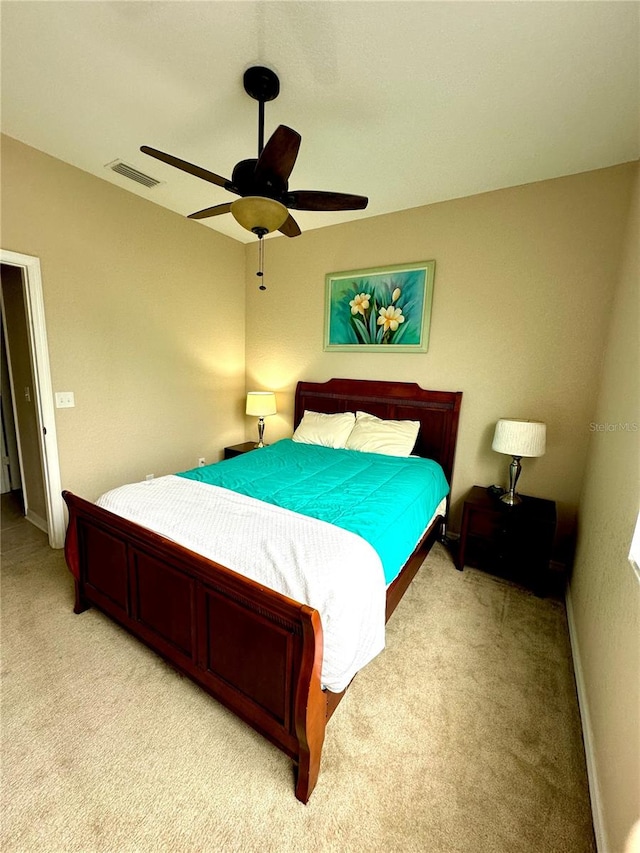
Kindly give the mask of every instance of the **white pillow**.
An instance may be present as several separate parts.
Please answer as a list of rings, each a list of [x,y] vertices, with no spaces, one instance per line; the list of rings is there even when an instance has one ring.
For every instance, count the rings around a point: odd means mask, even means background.
[[[345,447],[349,449],[394,456],[407,457],[411,455],[417,438],[420,425],[418,421],[402,420],[383,420],[367,413],[358,411],[355,424],[348,438]]]
[[[305,410],[303,417],[292,437],[293,441],[324,446],[334,448],[343,448],[354,426],[355,416],[352,412],[328,414]]]

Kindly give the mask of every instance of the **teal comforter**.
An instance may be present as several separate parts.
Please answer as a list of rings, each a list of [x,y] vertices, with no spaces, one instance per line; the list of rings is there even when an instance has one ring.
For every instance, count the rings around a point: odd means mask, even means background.
[[[223,462],[183,472],[179,476],[215,485],[339,526],[360,536],[370,543],[380,556],[387,584],[393,581],[416,546],[438,504],[450,491],[441,467],[435,461],[414,457],[404,458],[303,444],[284,439],[275,444]]]

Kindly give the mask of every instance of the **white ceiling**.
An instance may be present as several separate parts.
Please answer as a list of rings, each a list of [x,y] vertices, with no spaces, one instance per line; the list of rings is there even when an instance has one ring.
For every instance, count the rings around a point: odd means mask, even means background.
[[[183,215],[234,198],[230,193],[140,153],[141,144],[155,147],[229,178],[236,161],[257,155],[258,104],[243,91],[242,75],[251,64],[268,65],[280,76],[280,97],[266,105],[265,138],[282,122],[302,134],[302,145],[290,182],[290,189],[319,189],[368,195],[367,210],[347,213],[293,212],[303,230],[627,162],[640,157],[639,108],[640,3],[636,2],[344,2],[339,0],[136,2],[18,2],[3,0],[1,7],[2,130],[10,136]],[[164,182],[149,190],[104,168],[117,158]],[[193,223],[193,227],[210,227],[243,242],[255,239],[228,215]]]

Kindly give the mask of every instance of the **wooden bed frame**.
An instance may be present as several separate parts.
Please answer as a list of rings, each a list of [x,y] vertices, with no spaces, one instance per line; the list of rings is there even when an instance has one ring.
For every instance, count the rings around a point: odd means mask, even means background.
[[[321,689],[321,670],[323,651],[322,628],[318,611],[290,599],[178,545],[153,532],[113,514],[66,491],[62,493],[70,513],[65,545],[65,559],[75,578],[75,612],[79,614],[94,604],[291,757],[297,766],[296,797],[306,804],[317,782],[326,724],[343,695]],[[299,423],[305,409],[327,413],[362,410],[383,418],[420,420],[421,428],[414,453],[438,460],[451,483],[462,392],[423,391],[417,384],[337,379],[323,383],[299,382],[295,399],[295,425]],[[387,619],[391,615],[441,530],[444,519],[438,515],[402,571],[387,591]]]

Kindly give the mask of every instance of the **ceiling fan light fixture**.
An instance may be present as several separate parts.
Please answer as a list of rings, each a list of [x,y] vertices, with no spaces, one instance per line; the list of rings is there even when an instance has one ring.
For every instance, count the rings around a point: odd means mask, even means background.
[[[289,214],[287,207],[274,199],[258,196],[247,196],[234,201],[231,205],[231,213],[239,224],[246,229],[261,236],[267,233],[278,230],[288,218]]]

